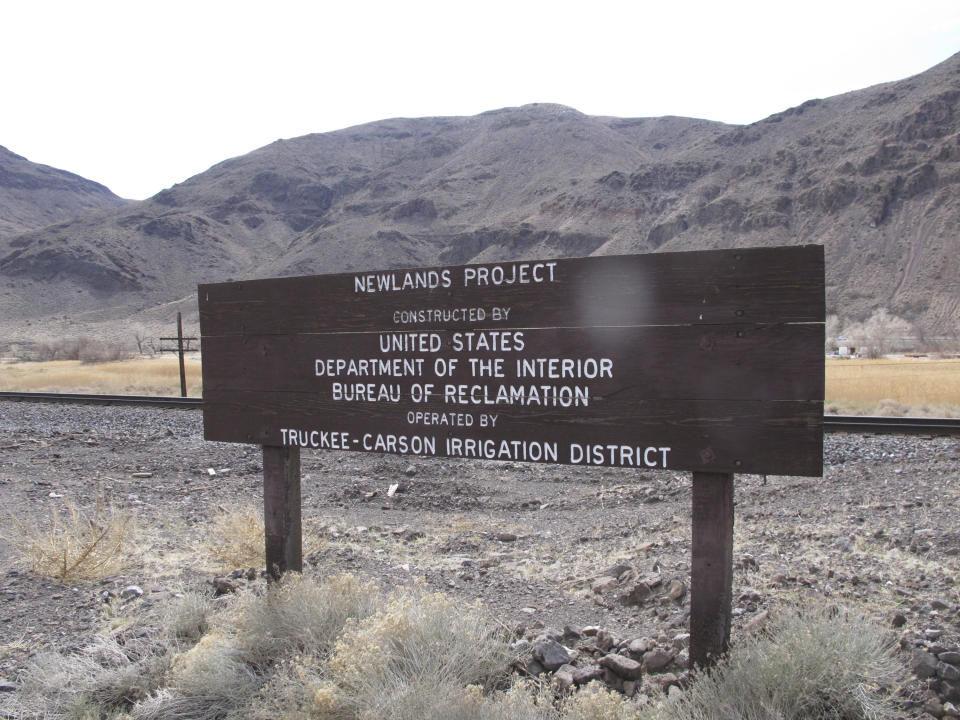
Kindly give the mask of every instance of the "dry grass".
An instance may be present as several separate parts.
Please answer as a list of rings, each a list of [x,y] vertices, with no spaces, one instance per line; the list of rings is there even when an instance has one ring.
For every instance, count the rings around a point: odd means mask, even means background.
[[[904,358],[872,360],[864,359],[840,360],[827,360],[825,370],[825,403],[836,411],[857,414],[920,415],[952,417],[960,415],[960,359]]]
[[[252,567],[259,568],[264,565],[265,547],[263,514],[261,510],[251,505],[222,507],[214,518],[208,541],[204,545],[203,549],[218,570],[224,571]]]
[[[20,692],[0,698],[0,712],[9,717],[40,717],[65,720],[120,718],[127,720],[442,720],[792,720],[811,718],[882,720],[896,716],[889,700],[903,674],[893,654],[894,642],[887,630],[866,618],[829,606],[783,612],[763,635],[738,638],[730,656],[708,675],[698,675],[677,702],[657,695],[644,706],[594,683],[571,695],[556,695],[550,683],[508,678],[508,665],[513,656],[496,626],[479,608],[439,594],[401,593],[380,597],[374,586],[346,574],[322,580],[292,575],[264,594],[245,593],[212,603],[204,597],[187,598],[164,615],[160,627],[148,633],[134,627],[121,644],[111,634],[70,655],[45,654],[36,658],[23,680]],[[145,612],[139,622],[154,622]]]
[[[118,572],[126,563],[134,529],[134,518],[129,512],[109,503],[100,495],[91,513],[85,512],[71,503],[65,503],[65,516],[55,505],[51,505],[49,529],[42,530],[22,522],[16,515],[8,512],[11,531],[3,535],[4,539],[17,549],[35,573],[63,581],[98,579]]]
[[[179,364],[175,355],[92,364],[74,360],[42,362],[17,362],[0,364],[0,390],[30,392],[70,392],[116,394],[180,395]],[[185,358],[188,395],[197,396],[201,394],[201,366],[199,356]]]

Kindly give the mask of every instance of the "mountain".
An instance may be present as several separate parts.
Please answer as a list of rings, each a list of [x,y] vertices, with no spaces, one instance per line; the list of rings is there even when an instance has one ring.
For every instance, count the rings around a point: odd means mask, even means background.
[[[28,322],[46,328],[82,322],[113,326],[130,315],[167,322],[174,307],[195,312],[195,284],[217,280],[525,258],[818,243],[826,246],[828,310],[858,320],[883,307],[931,333],[955,333],[960,309],[960,53],[918,76],[800,105],[745,127],[678,117],[631,119],[593,117],[556,105],[531,105],[457,118],[395,119],[277,142],[213,168],[141,202],[0,240],[0,318],[0,333],[17,334]]]
[[[127,203],[104,186],[71,173],[32,162],[0,146],[0,240],[79,216],[119,207]]]

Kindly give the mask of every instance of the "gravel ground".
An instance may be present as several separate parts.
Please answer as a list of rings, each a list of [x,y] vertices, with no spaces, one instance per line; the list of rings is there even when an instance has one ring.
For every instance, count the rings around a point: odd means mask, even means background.
[[[686,630],[690,598],[677,583],[689,584],[691,480],[688,473],[415,458],[372,454],[304,451],[302,465],[304,522],[308,538],[307,571],[347,570],[369,574],[388,587],[419,582],[469,600],[479,598],[507,623],[522,627],[598,626],[621,638],[672,638]],[[210,583],[220,571],[201,549],[217,516],[233,506],[261,503],[262,471],[259,447],[203,442],[201,413],[194,411],[1,402],[0,407],[0,505],[22,524],[43,529],[49,524],[50,510],[71,503],[89,509],[100,495],[136,512],[138,530],[132,559],[122,572],[101,580],[64,584],[34,576],[8,540],[0,541],[0,682],[14,687],[29,658],[41,649],[76,649],[114,617],[164,602],[185,588]],[[790,604],[820,600],[854,607],[897,633],[911,680],[903,692],[903,717],[927,717],[960,700],[957,687],[918,666],[918,652],[934,656],[960,649],[960,442],[955,438],[831,435],[826,437],[824,478],[737,476],[733,642],[747,624]],[[630,605],[629,596],[643,580],[656,583],[650,596]],[[143,595],[124,600],[118,596],[130,584],[143,588]],[[15,533],[16,523],[5,522],[7,539]]]

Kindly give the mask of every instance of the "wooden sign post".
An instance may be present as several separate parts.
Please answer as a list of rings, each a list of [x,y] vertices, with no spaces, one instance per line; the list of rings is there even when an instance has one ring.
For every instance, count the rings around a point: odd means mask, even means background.
[[[198,290],[203,348],[204,426],[206,439],[263,445],[267,565],[272,577],[300,568],[299,449],[307,448],[582,465],[693,471],[693,575],[691,585],[691,659],[702,666],[725,651],[729,636],[732,575],[733,473],[822,475],[824,263],[822,246],[790,247],[563,259],[343,274],[201,285]]]

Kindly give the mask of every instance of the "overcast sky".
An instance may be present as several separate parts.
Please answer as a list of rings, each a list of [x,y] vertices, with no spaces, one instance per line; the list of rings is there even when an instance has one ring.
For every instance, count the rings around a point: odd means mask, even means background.
[[[337,3],[258,0],[72,1],[18,0],[0,4],[0,144],[31,160],[68,170],[105,184],[121,196],[140,200],[223,161],[276,140],[399,116],[465,115],[534,102],[562,103],[588,114],[633,117],[681,115],[746,124],[802,102],[917,74],[960,50],[960,2],[956,0],[857,0],[650,2],[484,0],[480,2],[341,0]]]

